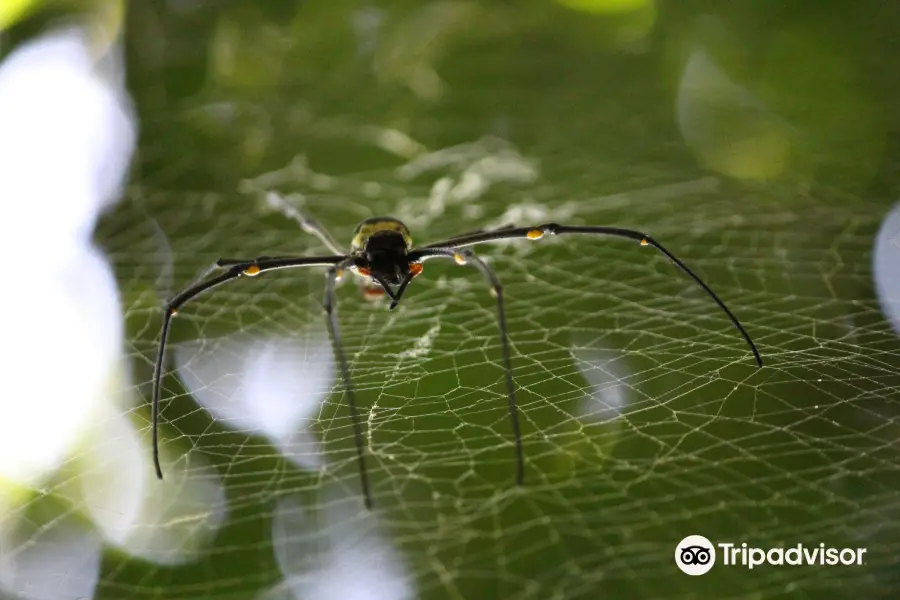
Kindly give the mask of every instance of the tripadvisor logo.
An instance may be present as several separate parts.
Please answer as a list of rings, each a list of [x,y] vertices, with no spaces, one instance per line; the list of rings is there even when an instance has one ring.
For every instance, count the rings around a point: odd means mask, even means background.
[[[678,567],[685,573],[689,575],[702,575],[708,572],[714,565],[716,561],[716,550],[712,542],[703,536],[697,535],[689,535],[678,543],[675,553],[675,560]]]
[[[714,544],[708,539],[699,535],[690,535],[680,541],[675,550],[675,563],[682,571],[690,575],[701,575],[706,573],[718,562],[724,566],[741,566],[751,569],[765,565],[774,566],[803,566],[816,565],[820,566],[863,565],[866,548],[843,548],[829,547],[822,543],[810,547],[801,543],[792,546],[770,548],[766,549],[750,546],[746,543],[739,544],[724,542]]]

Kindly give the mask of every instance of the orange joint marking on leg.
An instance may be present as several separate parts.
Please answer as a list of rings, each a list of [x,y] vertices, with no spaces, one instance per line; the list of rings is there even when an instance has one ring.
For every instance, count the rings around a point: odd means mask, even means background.
[[[649,245],[649,241],[645,238],[642,238],[640,241],[640,245],[642,246],[646,246]]]
[[[257,265],[251,265],[244,269],[243,274],[250,277],[257,276],[260,272],[260,267]]]
[[[453,257],[455,261],[458,265],[465,265],[467,261],[465,256],[462,253],[456,252]]]
[[[343,269],[340,269],[335,272],[335,276],[334,277],[335,281],[340,281],[342,278],[344,273]]]
[[[364,267],[357,267],[356,270],[358,274],[365,277],[370,277],[371,273],[369,269]]]
[[[409,265],[409,272],[414,278],[423,272],[424,266],[420,263],[413,263]]]
[[[533,240],[538,240],[544,236],[544,231],[540,229],[530,229],[526,234],[526,238]]]
[[[170,316],[176,316],[178,313],[178,309],[170,309]]]

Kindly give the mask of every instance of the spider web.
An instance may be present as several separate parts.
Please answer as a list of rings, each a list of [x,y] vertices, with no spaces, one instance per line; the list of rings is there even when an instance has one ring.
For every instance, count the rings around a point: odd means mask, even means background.
[[[322,317],[322,269],[285,271],[233,282],[186,305],[173,323],[163,382],[161,445],[166,479],[142,484],[160,514],[137,518],[137,533],[111,544],[97,533],[97,515],[128,482],[90,478],[86,497],[63,507],[76,478],[68,470],[15,510],[29,518],[0,558],[14,556],[26,565],[30,549],[44,544],[76,558],[54,563],[54,573],[77,579],[99,571],[97,598],[649,598],[888,597],[897,590],[900,543],[900,402],[900,345],[873,286],[872,249],[888,204],[833,189],[777,183],[743,186],[684,165],[680,147],[658,158],[636,141],[598,162],[585,139],[608,129],[609,142],[647,138],[656,109],[632,100],[656,97],[627,86],[602,101],[589,93],[577,114],[578,131],[555,132],[561,106],[551,102],[526,120],[535,138],[525,147],[482,133],[506,128],[444,112],[439,128],[469,142],[430,149],[355,106],[322,107],[344,97],[355,72],[347,58],[334,60],[309,102],[311,113],[349,113],[346,118],[311,117],[286,100],[223,107],[216,93],[186,107],[143,96],[142,130],[158,136],[145,143],[125,201],[102,224],[96,238],[115,266],[124,312],[129,401],[111,418],[134,424],[142,448],[138,457],[94,456],[80,449],[71,460],[90,474],[95,465],[120,458],[130,471],[152,478],[148,402],[163,303],[220,257],[331,254],[320,240],[302,231],[281,203],[315,217],[345,246],[359,220],[380,214],[402,219],[420,244],[477,229],[548,222],[615,225],[645,229],[698,273],[736,313],[760,348],[766,367],[758,370],[743,340],[705,293],[653,249],[622,240],[575,236],[484,245],[476,249],[503,281],[527,467],[525,487],[513,486],[515,467],[494,301],[477,271],[431,260],[395,311],[365,298],[350,277],[337,290],[340,326],[364,423],[375,512],[363,510],[351,422]],[[674,546],[689,534],[765,548],[796,545],[868,548],[865,565],[857,567],[718,567],[702,578],[684,576],[673,563]],[[191,140],[190,157],[171,151],[184,121],[225,123],[236,118],[234,149]],[[253,160],[253,148],[281,124],[298,122],[306,137],[281,159]],[[477,104],[514,84],[480,81],[471,88]],[[73,519],[80,537],[59,535],[54,523]],[[49,571],[18,565],[21,578],[37,581]],[[102,546],[102,560],[75,560]],[[193,37],[177,29],[170,41]],[[275,34],[259,43],[286,43]]]
[[[330,253],[272,203],[303,207],[345,244],[356,221],[380,213],[408,220],[419,243],[482,227],[545,222],[640,224],[696,270],[729,303],[759,345],[767,366],[758,371],[744,342],[709,298],[659,254],[635,244],[576,236],[479,247],[504,283],[527,465],[525,488],[513,487],[514,464],[493,301],[476,271],[431,262],[396,312],[361,298],[357,287],[345,281],[338,291],[341,329],[364,419],[375,514],[362,510],[352,432],[323,322],[321,270],[295,271],[231,283],[183,308],[174,324],[168,375],[164,378],[163,448],[171,469],[214,465],[225,488],[233,533],[209,548],[202,568],[186,576],[153,570],[147,575],[171,597],[231,597],[237,593],[278,597],[439,597],[590,598],[599,589],[622,589],[635,596],[702,597],[694,581],[673,570],[672,547],[688,533],[766,548],[801,544],[869,548],[865,568],[781,567],[752,572],[736,567],[719,572],[713,584],[725,596],[832,591],[837,582],[877,594],[896,585],[898,343],[871,292],[868,254],[880,220],[877,206],[862,207],[829,190],[766,189],[767,211],[752,208],[762,192],[710,178],[619,177],[610,192],[576,198],[541,181],[538,156],[527,157],[503,140],[489,138],[427,155],[403,168],[337,176],[315,173],[300,156],[285,168],[243,181],[239,194],[132,192],[142,211],[107,240],[115,264],[162,278],[144,282],[168,296],[223,253],[239,256]],[[142,391],[147,387],[159,324],[158,307],[139,302],[126,309]],[[139,268],[128,262],[168,255],[150,223],[158,223],[170,245],[170,266]],[[220,579],[220,568],[243,558],[255,564],[252,574]],[[105,572],[100,586],[116,591],[124,571]],[[143,596],[147,582],[127,591]],[[499,195],[522,198],[505,205]]]

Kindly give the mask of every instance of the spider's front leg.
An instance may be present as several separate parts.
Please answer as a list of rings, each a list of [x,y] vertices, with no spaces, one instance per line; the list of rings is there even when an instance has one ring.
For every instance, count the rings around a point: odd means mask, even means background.
[[[258,264],[263,261],[271,260],[274,258],[285,259],[291,257],[276,257],[263,256],[251,259],[220,258],[194,278],[188,286],[189,288],[208,278],[211,274],[226,268],[240,266],[244,268],[238,269],[239,273],[238,276],[244,275],[251,276],[258,274],[251,267]]]
[[[334,266],[347,260],[346,256],[334,256],[304,257],[262,257],[251,260],[219,259],[207,272],[222,269],[228,270],[213,277],[205,278],[190,285],[167,302],[165,306],[156,360],[154,366],[152,401],[152,436],[154,465],[158,479],[163,479],[159,456],[159,442],[158,438],[159,420],[160,386],[167,342],[171,321],[181,307],[197,296],[243,276],[255,276],[266,271],[273,270],[316,266],[331,267],[330,271],[334,270]]]
[[[352,257],[333,266],[327,271],[323,305],[326,313],[326,322],[332,342],[335,359],[338,364],[347,397],[347,402],[351,418],[359,466],[361,485],[364,497],[365,504],[368,509],[372,509],[372,500],[365,457],[362,428],[357,406],[355,394],[350,375],[349,367],[342,346],[337,315],[335,308],[335,286],[336,282],[347,268],[354,264]]]

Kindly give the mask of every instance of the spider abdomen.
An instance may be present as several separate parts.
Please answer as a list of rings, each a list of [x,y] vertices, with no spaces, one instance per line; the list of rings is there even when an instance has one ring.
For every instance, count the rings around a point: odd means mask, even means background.
[[[384,237],[392,239],[399,237],[401,242],[400,246],[407,250],[412,247],[412,239],[408,229],[401,221],[390,217],[373,217],[363,221],[355,228],[351,244],[351,251],[356,252],[365,250],[372,239]]]

